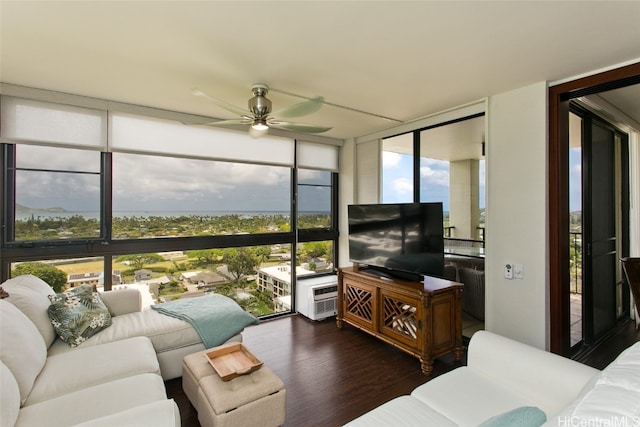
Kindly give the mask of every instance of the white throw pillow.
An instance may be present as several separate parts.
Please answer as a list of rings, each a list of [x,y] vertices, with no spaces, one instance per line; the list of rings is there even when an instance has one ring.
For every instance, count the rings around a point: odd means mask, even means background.
[[[18,385],[14,377],[8,367],[0,361],[0,406],[2,409],[0,412],[0,426],[13,426],[15,423],[18,417],[20,406],[20,393]]]
[[[5,281],[1,287],[10,295],[6,299],[20,309],[35,325],[44,339],[47,348],[51,345],[57,336],[48,316],[47,311],[50,304],[49,295],[54,295],[55,291],[48,284],[38,277],[31,275],[22,275]]]
[[[4,300],[0,300],[0,360],[9,368],[17,382],[20,390],[20,402],[24,403],[30,392],[36,378],[43,368],[46,361],[47,351],[44,341],[38,330],[28,317],[12,304]]]

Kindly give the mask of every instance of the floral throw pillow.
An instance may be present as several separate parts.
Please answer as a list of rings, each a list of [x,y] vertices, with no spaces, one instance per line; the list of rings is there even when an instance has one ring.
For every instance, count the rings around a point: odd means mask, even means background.
[[[90,337],[111,325],[112,321],[110,312],[98,293],[89,285],[82,285],[64,292],[49,296],[51,303],[48,309],[48,315],[52,324],[60,338],[72,347],[76,347]]]

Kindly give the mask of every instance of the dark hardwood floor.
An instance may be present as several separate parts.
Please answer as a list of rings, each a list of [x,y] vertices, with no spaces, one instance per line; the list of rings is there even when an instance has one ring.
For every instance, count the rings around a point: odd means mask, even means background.
[[[433,376],[427,377],[421,373],[418,360],[365,333],[347,325],[342,330],[337,328],[334,318],[316,322],[299,315],[291,316],[265,321],[258,325],[249,327],[243,333],[245,345],[281,378],[287,390],[287,411],[285,427],[320,426],[327,427],[340,426],[379,405],[397,396],[410,393],[415,387],[466,362],[466,358],[457,363],[450,354],[435,360]],[[630,321],[617,333],[580,361],[601,370],[625,348],[635,341],[640,341],[640,333]],[[175,399],[180,409],[183,427],[199,426],[196,412],[182,391],[180,378],[166,382],[168,396]]]
[[[603,369],[625,349],[635,342],[640,341],[640,330],[635,327],[634,321],[629,321],[620,327],[617,331],[597,345],[593,351],[589,352],[585,355],[576,359],[580,362],[598,369]]]

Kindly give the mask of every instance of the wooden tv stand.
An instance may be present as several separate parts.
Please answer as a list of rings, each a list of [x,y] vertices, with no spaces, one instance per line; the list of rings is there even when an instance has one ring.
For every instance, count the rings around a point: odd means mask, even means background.
[[[462,333],[461,296],[463,284],[433,277],[426,276],[424,282],[417,282],[386,278],[363,272],[356,266],[339,269],[338,282],[338,302],[337,325],[340,329],[346,323],[358,328],[420,359],[422,373],[428,375],[432,374],[434,358],[454,351],[455,360],[461,360],[463,354]]]

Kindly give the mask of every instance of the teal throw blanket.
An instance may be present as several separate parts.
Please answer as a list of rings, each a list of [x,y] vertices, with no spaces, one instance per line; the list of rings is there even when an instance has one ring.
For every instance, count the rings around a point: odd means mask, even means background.
[[[198,333],[206,348],[218,346],[243,330],[246,326],[258,323],[258,319],[245,311],[231,298],[217,294],[211,294],[198,297],[181,299],[150,306],[151,308],[163,314],[189,322]]]

